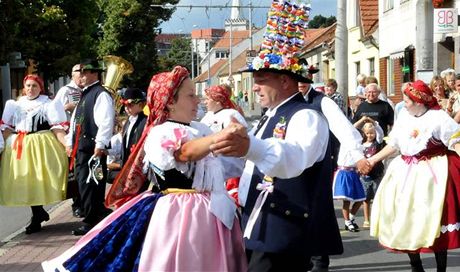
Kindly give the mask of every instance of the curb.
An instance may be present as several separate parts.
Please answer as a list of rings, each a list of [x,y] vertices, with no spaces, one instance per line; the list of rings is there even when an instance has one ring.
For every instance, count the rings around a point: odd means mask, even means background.
[[[0,257],[4,255],[6,253],[12,248],[16,246],[21,243],[22,238],[25,234],[24,226],[19,229],[2,240],[0,242]],[[43,225],[44,226],[54,219],[56,214],[64,208],[61,207],[65,206],[67,209],[67,202],[71,200],[70,199],[66,199],[68,200],[65,200],[55,204],[46,211],[50,214],[50,220],[44,223],[42,223]],[[29,220],[27,224],[31,221]]]

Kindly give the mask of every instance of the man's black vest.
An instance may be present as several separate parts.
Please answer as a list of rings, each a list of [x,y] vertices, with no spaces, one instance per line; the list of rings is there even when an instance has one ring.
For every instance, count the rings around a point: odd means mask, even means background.
[[[322,99],[326,96],[322,93],[314,90],[315,89],[310,89],[305,99],[308,104],[309,104],[311,108],[319,112],[323,113],[321,105]],[[340,148],[340,143],[339,141],[331,131],[330,130],[329,137],[329,143],[331,152],[330,156],[332,160],[333,164],[333,170],[335,170],[337,166],[337,161]],[[327,120],[328,122],[329,124],[329,120]]]
[[[330,160],[325,159],[320,162],[315,163],[312,167],[305,169],[301,175],[288,179],[274,178],[274,192],[269,194],[253,229],[251,239],[245,239],[246,248],[257,251],[280,253],[290,253],[310,255],[328,255],[341,254],[343,249],[332,200],[332,169]],[[270,118],[261,138],[266,139],[272,137],[274,129],[280,118],[285,117],[287,131],[289,129],[289,121],[296,112],[303,109],[314,109],[304,101],[303,96],[299,93],[277,109],[275,116]],[[262,181],[264,175],[255,166],[247,199],[243,212],[242,222],[245,227],[260,191],[256,190],[256,185]],[[325,158],[330,157],[328,148]]]
[[[79,103],[76,108],[75,117],[75,125],[81,125],[81,130],[78,145],[78,152],[82,152],[90,154],[94,154],[95,142],[95,138],[99,129],[95,123],[93,113],[95,104],[98,97],[102,92],[107,92],[105,88],[100,85],[102,84],[98,83],[91,86],[87,89],[83,91],[82,96]],[[74,131],[73,135],[74,139],[73,142],[75,146],[76,131]]]

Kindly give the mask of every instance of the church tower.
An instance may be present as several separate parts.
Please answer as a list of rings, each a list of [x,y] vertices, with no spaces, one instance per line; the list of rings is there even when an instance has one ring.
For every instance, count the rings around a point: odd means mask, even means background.
[[[232,6],[230,19],[226,19],[225,22],[225,30],[230,32],[230,28],[234,31],[239,31],[248,30],[249,28],[249,21],[246,19],[241,17],[243,16],[240,0],[233,0],[232,2]]]

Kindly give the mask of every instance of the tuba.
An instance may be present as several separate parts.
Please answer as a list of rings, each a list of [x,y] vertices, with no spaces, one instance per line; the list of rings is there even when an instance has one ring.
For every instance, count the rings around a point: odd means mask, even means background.
[[[120,57],[111,55],[103,57],[104,64],[106,68],[105,80],[103,86],[112,93],[114,98],[115,108],[116,112],[119,113],[122,106],[120,93],[119,95],[117,91],[118,86],[124,75],[132,73],[134,70],[132,64]]]

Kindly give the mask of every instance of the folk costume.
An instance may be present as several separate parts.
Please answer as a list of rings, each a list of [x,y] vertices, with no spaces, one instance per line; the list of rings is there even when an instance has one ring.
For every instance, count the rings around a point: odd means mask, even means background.
[[[64,146],[58,140],[51,130],[56,129],[66,129],[68,125],[63,107],[60,103],[51,100],[46,96],[42,94],[31,100],[23,96],[17,101],[7,100],[0,124],[1,130],[9,129],[15,132],[5,140],[5,146],[0,163],[0,205],[11,206],[33,206],[50,204],[64,200],[66,194],[68,162]],[[38,77],[30,75],[25,77],[24,82],[30,78],[37,81]],[[45,89],[41,87],[43,93]]]
[[[326,119],[308,105],[299,91],[275,106],[268,109],[256,128],[250,133],[250,143],[249,150],[245,157],[247,161],[240,182],[239,197],[243,210],[242,218],[246,248],[250,250],[251,258],[249,264],[249,271],[268,271],[272,269],[281,269],[283,263],[289,263],[291,271],[306,271],[311,256],[340,254],[343,250],[333,206],[331,190],[332,168],[328,146],[328,128]],[[259,55],[248,66],[246,71],[251,72],[263,71],[288,75],[292,79],[299,82],[312,83],[310,79],[305,76],[308,70],[306,63],[299,61],[299,50],[303,45],[303,33],[297,29],[305,28],[308,20],[309,6],[295,4],[290,1],[273,1],[269,13],[266,31]]]
[[[407,111],[402,110],[390,134],[387,144],[399,150],[401,154],[391,162],[381,182],[374,199],[371,217],[371,235],[377,237],[382,245],[390,249],[408,252],[439,252],[460,247],[460,177],[459,173],[460,159],[457,154],[451,151],[454,144],[460,141],[460,126],[445,112],[440,109],[430,89],[423,83],[418,81],[409,85],[404,93],[416,102],[425,104],[428,109],[425,113],[418,117],[412,115]]]
[[[220,131],[230,124],[232,117],[245,127],[248,127],[247,123],[243,116],[243,113],[239,107],[231,100],[229,91],[222,86],[218,85],[219,86],[213,86],[205,90],[205,94],[210,98],[215,101],[220,102],[222,108],[214,112],[209,110],[200,122],[205,124],[214,132],[218,132]],[[238,196],[239,176],[237,177],[232,177],[226,181],[226,188],[230,195],[238,202]],[[241,158],[241,163],[244,163]]]
[[[7,101],[0,124],[1,131],[7,130],[14,132],[6,139],[5,148],[0,163],[0,205],[13,206],[31,206],[32,214],[31,222],[25,229],[26,235],[41,231],[41,222],[49,220],[49,214],[44,210],[43,205],[54,203],[65,199],[67,187],[67,175],[68,163],[65,149],[52,130],[61,130],[63,134],[68,126],[63,106],[58,102],[52,101],[43,94],[45,90],[42,79],[35,75],[27,75],[23,81],[25,88],[30,88],[32,96],[35,91],[36,85],[29,82],[35,82],[39,87],[40,91],[36,97],[24,95],[17,101],[11,100]]]
[[[139,140],[141,136],[145,126],[147,117],[142,110],[135,116],[129,116],[128,120],[125,124],[122,131],[122,149],[121,158],[124,165],[128,159],[128,158],[132,151],[134,146]],[[145,95],[143,94],[142,90],[134,88],[128,88],[123,92],[122,97],[122,103],[126,106],[127,103],[138,103],[146,101]]]
[[[235,215],[236,206],[226,192],[224,186],[224,169],[219,158],[210,154],[198,161],[182,163],[175,161],[174,152],[180,148],[181,144],[192,139],[211,134],[209,128],[198,122],[187,124],[169,120],[166,105],[173,101],[173,97],[183,80],[190,75],[184,67],[175,67],[172,72],[158,74],[153,77],[148,91],[150,114],[146,129],[140,142],[144,155],[145,168],[148,173],[147,179],[154,184],[153,189],[138,195],[131,195],[129,200],[94,228],[73,247],[56,259],[43,263],[44,271],[81,271],[85,270],[98,271],[246,271],[246,263],[238,220]],[[123,191],[122,186],[131,186],[129,178],[122,185],[119,181],[114,184],[115,188],[110,194]],[[108,199],[114,203],[121,204],[119,195]]]
[[[81,199],[81,205],[82,213],[84,217],[81,229],[74,230],[74,235],[82,235],[78,232],[85,232],[102,220],[111,211],[104,206],[105,193],[107,177],[107,173],[106,154],[98,158],[93,156],[95,148],[104,149],[108,148],[113,132],[114,118],[115,114],[114,109],[114,103],[112,97],[98,80],[87,86],[84,87],[80,101],[75,109],[71,119],[71,127],[70,132],[67,138],[67,145],[72,147],[70,168],[75,170],[75,174]],[[97,62],[93,60],[87,60],[81,65],[82,72],[88,70],[94,73],[102,71]],[[94,168],[100,167],[102,173],[98,176],[94,174]]]

